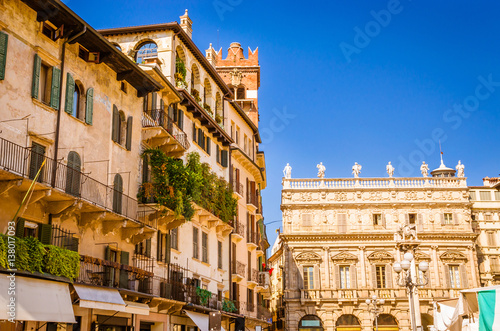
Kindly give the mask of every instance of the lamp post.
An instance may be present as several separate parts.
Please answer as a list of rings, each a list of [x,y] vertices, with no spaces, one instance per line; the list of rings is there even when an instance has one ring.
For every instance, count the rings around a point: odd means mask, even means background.
[[[383,308],[378,305],[384,305],[385,303],[385,299],[378,299],[376,295],[373,295],[371,299],[366,299],[366,301],[365,301],[368,306],[368,311],[374,315],[374,319],[376,328],[376,331],[378,331],[378,316],[383,312]]]
[[[421,281],[416,275],[416,270],[414,256],[411,252],[408,251],[404,254],[403,261],[393,263],[393,269],[397,275],[397,284],[402,287],[406,287],[406,289],[409,295],[409,299],[411,314],[412,330],[415,331],[417,330],[416,319],[416,315],[414,297],[414,291],[419,287],[427,285],[428,281],[427,277],[423,274],[423,278]],[[429,269],[429,264],[425,261],[421,261],[418,266],[418,269],[424,273]]]

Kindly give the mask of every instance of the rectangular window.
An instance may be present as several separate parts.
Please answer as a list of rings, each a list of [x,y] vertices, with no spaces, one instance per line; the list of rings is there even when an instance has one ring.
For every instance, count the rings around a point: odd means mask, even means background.
[[[461,288],[460,269],[458,265],[449,265],[449,270],[450,284],[451,288]]]
[[[500,271],[500,266],[499,262],[498,257],[496,257],[492,256],[491,258],[490,256],[490,267],[491,271],[496,272]]]
[[[386,275],[385,266],[379,266],[376,266],[376,272],[377,288],[386,288]]]
[[[208,234],[204,232],[202,232],[202,262],[208,263]]]
[[[312,227],[312,214],[303,214],[302,217],[302,226],[307,229]]]
[[[39,88],[40,88],[39,95],[39,100],[46,104],[50,104],[51,87],[52,69],[52,68],[42,62],[41,65],[40,69]]]
[[[231,121],[231,125],[230,132],[231,139],[235,140],[234,139],[234,123],[235,122]]]
[[[479,191],[480,196],[480,200],[483,201],[490,201],[491,199],[491,195],[490,191]]]
[[[382,225],[382,215],[380,214],[373,214],[373,225],[376,226]]]
[[[303,273],[304,289],[314,289],[314,267],[310,266],[306,267],[303,267]]]
[[[171,230],[171,248],[178,250],[178,228],[175,228]]]
[[[485,215],[484,213],[484,219],[485,221],[489,221],[492,220],[492,215],[490,213],[486,213]]]
[[[408,224],[415,224],[416,222],[417,214],[408,214]]]
[[[449,225],[453,224],[453,214],[451,213],[444,213],[444,223],[445,225]]]
[[[198,228],[194,227],[193,228],[193,258],[198,259],[199,257],[199,253],[198,242],[199,232]]]
[[[247,155],[248,154],[247,147],[248,149],[248,145],[247,141],[248,139],[245,133],[244,138],[244,151]]]
[[[340,288],[342,289],[346,289],[350,288],[350,267],[348,266],[341,266],[339,267],[340,279]]]
[[[222,253],[222,242],[220,241],[218,241],[218,268],[221,269],[223,268]]]
[[[476,200],[476,193],[475,191],[471,191],[469,192],[470,196],[470,200]]]
[[[500,191],[495,191],[494,193],[495,199],[496,201],[500,201]]]
[[[54,41],[55,41],[61,37],[63,33],[63,29],[64,25],[63,25],[58,29],[52,25],[52,24],[47,21],[42,23],[41,31],[43,35],[44,35]]]
[[[240,134],[239,127],[236,127],[236,141],[235,139],[236,144],[239,144],[239,136]]]
[[[496,233],[492,231],[488,231],[487,233],[486,231],[487,237],[488,246],[496,246]]]

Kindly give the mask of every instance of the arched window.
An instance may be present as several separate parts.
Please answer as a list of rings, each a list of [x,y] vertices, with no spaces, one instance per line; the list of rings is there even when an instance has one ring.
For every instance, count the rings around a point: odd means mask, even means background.
[[[336,322],[336,330],[341,331],[361,331],[361,328],[359,320],[355,315],[350,314],[346,314],[341,316],[340,316],[338,320]]]
[[[125,144],[127,127],[126,118],[126,117],[123,111],[120,111],[119,114],[119,141],[118,139],[119,144],[123,145]]]
[[[81,112],[80,113],[81,88],[80,84],[77,83],[79,82],[75,82],[74,90],[73,95],[72,115],[73,116],[77,118],[80,118]]]
[[[137,49],[136,58],[136,63],[140,64],[146,62],[144,61],[148,58],[153,58],[157,57],[157,50],[158,48],[156,43],[152,42],[145,42]]]
[[[237,89],[236,95],[236,99],[245,99],[246,97],[246,91],[245,87],[241,85]]]
[[[389,314],[380,314],[378,318],[378,325],[379,329],[381,329],[389,331],[395,331],[399,330],[398,324],[397,321],[394,316],[393,316]],[[375,327],[374,325],[374,329],[375,331]]]
[[[123,51],[122,50],[121,46],[117,44],[113,44],[117,50],[118,49],[119,51]]]
[[[77,152],[71,151],[68,155],[67,169],[66,174],[66,187],[65,189],[66,193],[76,196],[80,196],[81,170],[81,159]]]
[[[323,329],[322,323],[320,318],[318,316],[314,315],[305,315],[299,322],[299,330],[304,331],[322,331]]]
[[[122,178],[120,174],[116,174],[114,178],[113,187],[113,211],[120,214],[122,213],[122,204],[123,186],[123,182]]]

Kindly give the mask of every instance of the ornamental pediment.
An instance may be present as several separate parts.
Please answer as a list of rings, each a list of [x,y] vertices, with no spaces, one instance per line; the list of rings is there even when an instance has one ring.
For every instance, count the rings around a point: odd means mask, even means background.
[[[313,252],[305,252],[298,254],[295,258],[296,261],[300,263],[309,263],[314,262],[319,263],[322,261],[321,257],[317,254]]]
[[[342,252],[336,255],[331,258],[335,263],[356,262],[358,259],[356,256],[348,252]]]
[[[383,251],[378,251],[371,253],[368,257],[368,258],[372,263],[377,262],[383,263],[382,262],[388,263],[393,261],[395,259],[394,258],[390,253]]]
[[[416,252],[415,256],[415,260],[418,261],[429,261],[431,260],[430,256],[424,253],[420,252]]]
[[[467,259],[465,255],[457,251],[448,251],[441,254],[440,259],[444,261],[452,262],[459,261],[466,261]]]

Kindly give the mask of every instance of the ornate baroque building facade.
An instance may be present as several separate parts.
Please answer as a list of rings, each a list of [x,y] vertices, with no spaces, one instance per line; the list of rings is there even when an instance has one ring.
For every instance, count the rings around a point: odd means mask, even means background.
[[[392,267],[393,263],[402,260],[402,253],[396,247],[395,234],[402,226],[409,225],[416,230],[420,244],[416,251],[416,264],[422,261],[429,262],[430,268],[420,279],[428,278],[428,284],[418,289],[419,320],[425,331],[433,323],[432,300],[456,297],[457,290],[480,286],[475,247],[476,235],[472,229],[469,190],[464,177],[454,177],[455,171],[443,166],[432,172],[434,177],[407,178],[293,179],[284,177],[282,193],[283,231],[273,250],[270,263],[277,271],[270,280],[275,291],[272,304],[276,328],[282,327],[288,330],[313,328],[317,330],[373,330],[374,320],[364,300],[375,296],[386,300],[379,318],[379,327],[385,330],[410,330],[409,302],[405,288],[398,286],[395,272]]]

